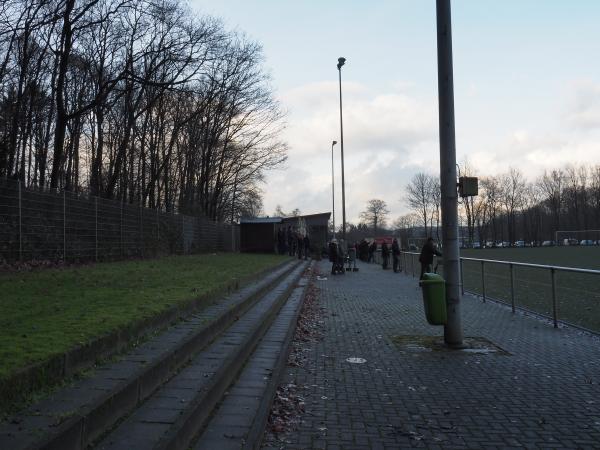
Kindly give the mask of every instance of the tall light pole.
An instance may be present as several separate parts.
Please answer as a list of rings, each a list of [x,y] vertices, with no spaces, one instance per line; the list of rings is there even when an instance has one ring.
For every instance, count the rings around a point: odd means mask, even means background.
[[[436,0],[437,22],[438,89],[439,103],[440,166],[443,262],[446,285],[447,322],[444,328],[444,340],[447,345],[459,347],[463,345],[463,334],[460,309],[461,294],[460,285],[460,270],[458,236],[458,198],[456,178],[456,158],[455,135],[453,80],[451,22],[451,9],[450,0]]]
[[[344,150],[343,129],[342,106],[342,98],[341,75],[341,68],[345,63],[346,59],[343,57],[339,57],[337,67],[339,74],[339,85],[340,107],[340,128],[341,150],[341,164],[342,186],[342,205],[343,221],[342,238],[346,244],[346,222],[345,199],[345,189],[344,166]]]
[[[332,141],[331,149],[332,167],[332,209],[333,231],[333,237],[335,240],[335,200],[334,179],[334,158],[333,147],[337,144],[336,140]]]

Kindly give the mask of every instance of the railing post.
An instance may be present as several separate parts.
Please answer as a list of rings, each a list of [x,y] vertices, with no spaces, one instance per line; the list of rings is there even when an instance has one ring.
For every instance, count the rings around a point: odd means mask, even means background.
[[[465,292],[464,285],[464,276],[463,263],[463,259],[461,258],[459,258],[460,264],[460,274],[461,292],[463,296]]]
[[[551,267],[551,271],[552,293],[552,300],[553,314],[553,318],[554,328],[558,328],[557,307],[556,288],[556,284],[555,269]]]
[[[482,297],[484,303],[486,300],[485,281],[485,263],[482,259],[481,264],[481,268],[482,288]]]
[[[95,261],[98,262],[98,197],[95,197]]]
[[[22,261],[22,199],[21,180],[18,180],[18,198],[19,220],[19,260]]]
[[[414,256],[415,255],[411,254],[411,263],[412,273],[413,279],[415,276],[415,271]]]
[[[511,303],[512,313],[515,313],[515,302],[514,281],[514,265],[511,263],[509,263],[510,277],[511,298]]]
[[[139,226],[140,232],[139,236],[140,248],[140,254],[142,258],[144,257],[144,253],[143,244],[144,246],[143,237],[143,207],[140,198],[139,219]]]
[[[66,255],[67,257],[66,248],[66,190],[63,190],[63,261],[67,262],[66,261]]]

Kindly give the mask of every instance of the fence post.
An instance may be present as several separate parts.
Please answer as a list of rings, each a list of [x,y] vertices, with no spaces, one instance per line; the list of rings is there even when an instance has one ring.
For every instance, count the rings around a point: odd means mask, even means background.
[[[143,240],[143,207],[140,198],[140,207],[139,212],[140,220],[139,218],[140,232],[139,236],[140,242],[140,254],[142,258],[144,257]]]
[[[98,197],[95,197],[95,261],[98,262]]]
[[[18,180],[18,198],[19,220],[19,260],[22,261],[22,199],[21,180]]]
[[[515,313],[515,303],[514,282],[514,266],[511,262],[509,265],[510,273],[510,277],[511,297],[511,303],[512,313]]]
[[[553,314],[553,318],[554,328],[558,328],[557,309],[556,288],[556,284],[555,269],[551,267],[551,271],[552,293],[552,300]]]
[[[483,259],[481,262],[481,267],[482,287],[482,294],[483,302],[487,301],[486,300],[485,283],[485,265]]]
[[[181,247],[181,254],[185,254],[185,244],[184,239],[185,241],[184,234],[184,219],[183,214],[180,213],[181,223],[181,242],[182,246]]]
[[[120,256],[123,257],[123,199],[121,199],[120,210]]]
[[[461,292],[463,296],[465,292],[464,286],[463,261],[463,259],[461,258],[459,258],[460,264],[460,274]]]
[[[66,255],[67,257],[66,248],[66,190],[63,190],[63,261],[67,262],[66,261]]]
[[[415,269],[414,258],[414,254],[411,254],[411,263],[412,273],[413,279],[415,276]]]

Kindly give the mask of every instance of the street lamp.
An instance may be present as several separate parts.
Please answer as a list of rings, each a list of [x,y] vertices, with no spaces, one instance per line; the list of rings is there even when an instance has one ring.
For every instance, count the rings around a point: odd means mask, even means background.
[[[346,223],[345,200],[345,189],[344,166],[344,151],[343,130],[342,107],[342,98],[341,75],[341,68],[345,63],[346,59],[343,57],[339,57],[337,67],[339,74],[339,84],[340,106],[340,123],[341,155],[341,163],[342,185],[342,205],[343,221],[342,238],[346,243]]]
[[[333,148],[337,143],[337,141],[333,140],[331,146],[332,170],[332,209],[333,231],[333,237],[335,240],[335,201],[334,180],[334,159]]]

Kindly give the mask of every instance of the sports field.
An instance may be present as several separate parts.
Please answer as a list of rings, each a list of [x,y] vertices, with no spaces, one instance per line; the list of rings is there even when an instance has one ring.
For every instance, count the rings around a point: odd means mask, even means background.
[[[555,275],[558,319],[563,321],[600,332],[600,274],[582,274],[556,270]],[[516,262],[600,270],[600,246],[588,247],[570,246],[572,247],[506,248],[476,250],[476,249],[461,250],[461,257]],[[546,269],[523,267],[514,265],[514,284],[515,304],[552,317],[552,292],[551,271]],[[510,269],[508,265],[485,262],[485,286],[486,296],[511,303]],[[482,290],[481,262],[464,260],[463,265],[463,275],[465,290],[481,294]]]

